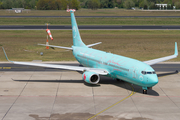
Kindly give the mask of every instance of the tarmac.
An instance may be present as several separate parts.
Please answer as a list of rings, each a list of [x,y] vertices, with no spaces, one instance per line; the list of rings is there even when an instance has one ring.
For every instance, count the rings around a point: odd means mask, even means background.
[[[81,30],[180,30],[180,25],[78,25],[78,29]],[[47,29],[47,26],[45,25],[0,25],[0,30],[45,30]],[[51,30],[72,30],[72,26],[70,25],[51,25],[49,26],[48,27]]]
[[[180,74],[171,72],[158,72],[159,82],[152,90],[148,90],[148,95],[142,94],[142,90],[140,86],[132,85],[126,82],[113,80],[113,79],[101,76],[101,82],[97,85],[92,85],[85,83],[82,79],[82,75],[77,72],[69,71],[0,71],[0,119],[3,120],[180,120]]]

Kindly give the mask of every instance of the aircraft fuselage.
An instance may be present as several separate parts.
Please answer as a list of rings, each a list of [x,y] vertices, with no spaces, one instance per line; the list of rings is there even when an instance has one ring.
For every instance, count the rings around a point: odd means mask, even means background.
[[[158,82],[158,78],[153,68],[150,66],[140,61],[130,58],[114,54],[98,50],[90,48],[80,47],[72,46],[73,48],[73,54],[79,63],[83,65],[83,66],[95,68],[106,69],[109,73],[107,76],[114,78],[120,79],[143,87],[146,89],[148,88],[146,87],[151,87],[157,84]]]

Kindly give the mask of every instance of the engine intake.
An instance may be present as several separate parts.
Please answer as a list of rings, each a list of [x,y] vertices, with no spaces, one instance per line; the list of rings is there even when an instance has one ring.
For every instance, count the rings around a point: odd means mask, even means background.
[[[83,73],[82,77],[84,81],[90,84],[95,84],[99,83],[100,79],[99,75],[94,72],[91,72],[87,71]]]

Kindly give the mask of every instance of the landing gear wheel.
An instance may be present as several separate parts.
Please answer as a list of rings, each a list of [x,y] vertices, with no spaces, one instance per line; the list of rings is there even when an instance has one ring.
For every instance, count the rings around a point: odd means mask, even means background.
[[[143,94],[147,94],[147,90],[143,90]]]

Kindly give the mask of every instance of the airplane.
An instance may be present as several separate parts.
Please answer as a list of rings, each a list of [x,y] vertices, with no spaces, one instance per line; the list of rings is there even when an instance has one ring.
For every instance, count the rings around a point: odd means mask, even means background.
[[[174,54],[169,56],[151,60],[145,61],[141,61],[134,59],[102,51],[91,48],[89,48],[93,46],[101,43],[101,42],[93,44],[87,45],[84,44],[81,38],[76,21],[74,13],[74,10],[71,9],[67,11],[69,11],[71,16],[72,31],[73,41],[73,46],[71,47],[65,47],[61,46],[49,45],[51,47],[61,48],[63,49],[72,50],[73,54],[76,59],[82,66],[73,66],[63,65],[45,64],[26,62],[10,61],[7,56],[5,51],[3,47],[3,49],[5,56],[8,61],[13,63],[15,64],[24,65],[35,66],[53,68],[71,70],[75,71],[82,72],[82,79],[86,82],[90,84],[98,84],[100,80],[100,75],[103,76],[107,76],[116,79],[125,81],[142,87],[143,93],[143,94],[147,94],[147,89],[151,88],[157,84],[158,83],[158,79],[157,75],[155,71],[151,66],[157,63],[172,59],[177,57],[178,55],[178,50],[176,41],[175,43],[175,49]],[[46,46],[45,44],[40,44],[38,45],[42,45]]]

